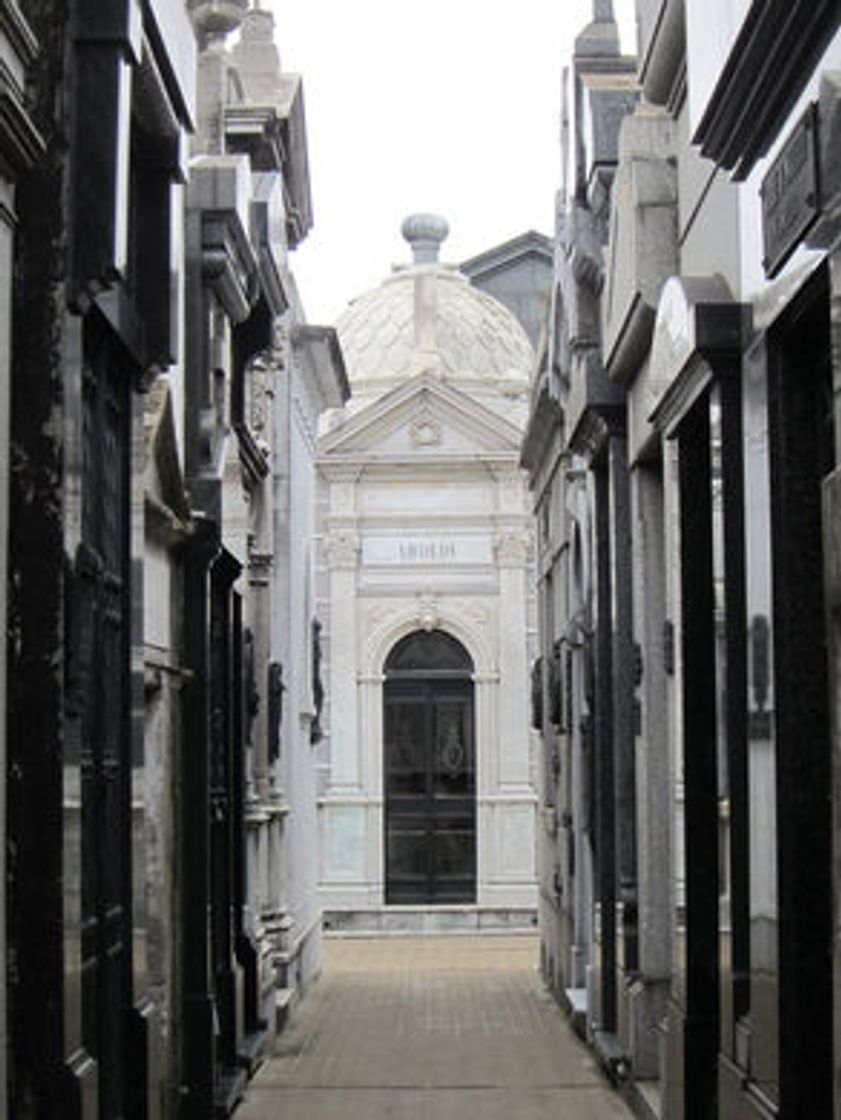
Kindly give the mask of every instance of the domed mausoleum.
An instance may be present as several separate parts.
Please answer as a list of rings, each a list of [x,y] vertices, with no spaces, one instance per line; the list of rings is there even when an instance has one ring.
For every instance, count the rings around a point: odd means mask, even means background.
[[[527,335],[515,316],[495,299],[472,286],[469,280],[453,266],[442,265],[437,259],[438,245],[447,237],[447,222],[433,215],[416,215],[403,222],[403,233],[414,249],[414,264],[397,268],[379,287],[353,301],[336,325],[353,388],[351,411],[359,408],[421,373],[427,373],[463,390],[490,408],[511,418],[512,403],[516,405],[516,423],[525,424],[525,409],[533,352]]]
[[[414,215],[402,224],[415,258],[351,304],[336,325],[353,394],[346,408],[333,414],[319,440],[320,518],[317,616],[321,623],[322,667],[327,700],[320,751],[321,892],[326,921],[333,928],[410,929],[531,925],[536,908],[534,816],[527,712],[529,641],[534,629],[527,574],[532,555],[526,485],[518,458],[534,353],[525,331],[511,312],[437,257],[448,226],[435,215]]]

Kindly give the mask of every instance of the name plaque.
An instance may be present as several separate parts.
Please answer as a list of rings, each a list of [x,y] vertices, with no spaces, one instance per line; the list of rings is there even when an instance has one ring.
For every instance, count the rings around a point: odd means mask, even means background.
[[[485,535],[460,535],[456,536],[411,536],[369,537],[364,539],[362,545],[362,564],[370,566],[436,566],[489,564],[493,562],[493,549],[490,537]]]
[[[766,276],[770,278],[776,275],[800,243],[821,212],[818,185],[817,105],[813,103],[800,120],[764,178],[760,190],[762,206],[764,251],[763,266]]]

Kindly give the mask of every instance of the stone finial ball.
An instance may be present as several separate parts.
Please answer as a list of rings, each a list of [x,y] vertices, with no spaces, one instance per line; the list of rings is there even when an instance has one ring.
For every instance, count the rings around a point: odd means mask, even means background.
[[[420,213],[407,216],[401,226],[402,235],[412,246],[415,263],[435,262],[438,258],[439,247],[449,234],[449,225],[443,217],[432,214]]]

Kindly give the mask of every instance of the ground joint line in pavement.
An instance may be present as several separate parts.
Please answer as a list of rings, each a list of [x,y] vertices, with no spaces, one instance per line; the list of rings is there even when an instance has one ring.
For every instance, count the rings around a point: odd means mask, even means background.
[[[537,1091],[603,1091],[605,1085],[574,1082],[530,1083],[526,1086],[513,1087],[509,1084],[489,1083],[462,1084],[446,1083],[402,1084],[367,1084],[351,1083],[309,1084],[303,1085],[253,1084],[249,1086],[249,1095],[255,1095],[259,1093],[276,1093],[280,1091],[292,1091],[296,1093],[323,1092],[427,1092],[438,1091],[455,1092],[488,1091],[509,1092],[518,1087],[528,1092]]]

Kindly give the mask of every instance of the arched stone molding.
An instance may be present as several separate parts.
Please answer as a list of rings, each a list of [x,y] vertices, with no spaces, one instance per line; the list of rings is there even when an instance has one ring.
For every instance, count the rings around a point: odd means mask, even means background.
[[[421,596],[415,603],[398,606],[373,626],[365,644],[360,670],[366,678],[382,678],[383,669],[390,650],[402,639],[418,629],[440,629],[454,637],[465,647],[474,663],[474,679],[499,675],[494,652],[487,633],[487,614],[477,611],[477,604],[469,604],[462,600],[439,600]],[[466,614],[472,615],[472,624],[463,620]]]
[[[425,628],[424,619],[430,622],[429,601],[421,599],[416,603],[397,606],[373,626],[362,651],[360,677],[360,725],[367,728],[376,749],[366,752],[362,780],[374,799],[381,804],[383,796],[382,721],[384,666],[389,653],[399,641],[416,631]],[[495,768],[488,756],[494,754],[488,735],[495,735],[494,692],[498,687],[500,675],[488,633],[481,633],[480,627],[487,629],[487,617],[478,613],[476,604],[467,604],[462,600],[434,602],[434,626],[427,627],[445,631],[462,644],[472,659],[474,668],[477,763],[477,792],[488,789],[493,781]],[[470,610],[473,614],[473,625],[465,623],[463,615]]]

